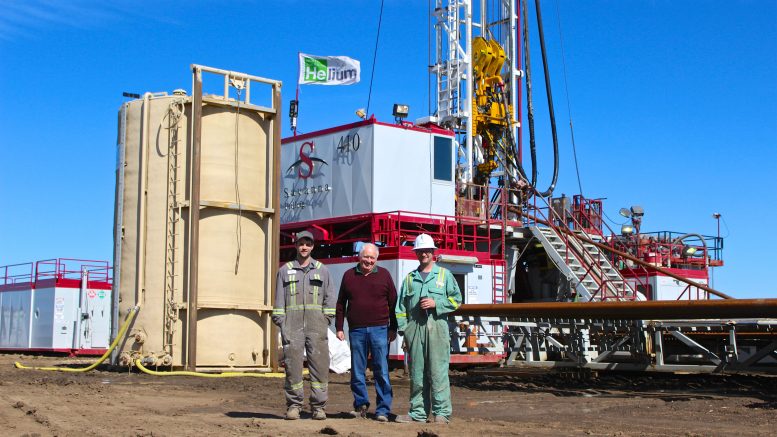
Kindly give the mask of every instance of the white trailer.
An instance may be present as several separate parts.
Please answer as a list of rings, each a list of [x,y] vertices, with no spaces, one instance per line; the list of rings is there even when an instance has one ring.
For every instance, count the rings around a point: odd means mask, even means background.
[[[55,259],[0,268],[3,275],[0,280],[0,350],[67,353],[74,355],[96,355],[104,353],[109,346],[112,315],[112,286],[110,278],[110,269],[107,262],[66,259]]]

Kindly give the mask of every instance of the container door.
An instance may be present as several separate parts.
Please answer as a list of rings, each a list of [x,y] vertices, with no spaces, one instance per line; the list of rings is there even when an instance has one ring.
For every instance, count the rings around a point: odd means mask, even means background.
[[[110,314],[110,310],[111,290],[107,290],[88,288],[81,291],[81,304],[79,312],[79,325],[76,349],[100,349],[108,347],[111,321]]]

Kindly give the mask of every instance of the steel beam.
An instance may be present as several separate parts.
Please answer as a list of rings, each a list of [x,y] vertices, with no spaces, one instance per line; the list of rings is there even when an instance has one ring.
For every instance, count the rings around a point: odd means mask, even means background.
[[[643,320],[677,320],[745,318],[749,319],[768,318],[777,318],[777,299],[734,299],[728,300],[680,301],[663,301],[571,302],[548,302],[509,304],[464,304],[454,314],[458,316],[480,316],[518,318],[543,317],[574,318],[597,318]]]

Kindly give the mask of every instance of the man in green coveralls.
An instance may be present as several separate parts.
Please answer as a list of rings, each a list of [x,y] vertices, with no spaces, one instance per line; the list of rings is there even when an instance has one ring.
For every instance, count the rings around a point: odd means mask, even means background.
[[[447,314],[457,309],[463,300],[456,279],[450,271],[435,264],[434,255],[436,247],[432,238],[426,234],[419,234],[415,241],[413,249],[420,263],[419,267],[407,275],[402,284],[396,307],[396,315],[399,333],[403,335],[409,357],[409,368],[411,380],[410,407],[408,415],[397,416],[396,422],[420,422],[449,423],[452,412],[448,372],[450,359],[450,337]]]

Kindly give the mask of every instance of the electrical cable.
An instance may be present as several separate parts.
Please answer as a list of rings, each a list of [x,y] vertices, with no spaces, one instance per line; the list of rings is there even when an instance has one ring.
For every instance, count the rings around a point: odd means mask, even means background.
[[[726,221],[725,220],[721,214],[720,220],[723,222],[725,228],[726,234],[720,237],[721,238],[726,238],[730,235],[730,231]]]
[[[237,244],[237,250],[235,264],[235,275],[238,274],[240,258],[242,246],[242,226],[241,222],[242,218],[242,208],[238,182],[239,174],[239,129],[240,101],[242,88],[237,85],[237,82],[233,82],[233,86],[235,86],[237,94],[237,108],[235,120],[235,152],[234,157],[235,189],[236,201],[238,210],[236,230]]]
[[[371,99],[371,94],[373,83],[375,67],[377,55],[379,39],[382,20],[382,17],[384,2],[385,1],[381,0],[381,6],[379,16],[379,20],[376,38],[373,60],[372,67],[371,77],[370,81],[368,97],[368,101],[366,109],[366,114],[369,118],[369,111]]]
[[[432,65],[432,59],[431,61],[432,53],[431,42],[432,24],[431,26],[432,18],[432,0],[428,0],[427,5],[428,5],[427,24],[427,36],[428,58],[427,65]],[[427,114],[431,114],[431,75],[430,73],[427,77]]]
[[[513,135],[512,129],[507,129],[507,135],[513,147],[513,154],[505,154],[509,162],[518,172],[518,176],[525,181],[528,181],[527,175],[520,162],[516,158],[517,155],[516,140]],[[502,107],[506,108],[505,115],[505,126],[511,126],[511,115],[509,111],[510,106],[508,104],[502,84],[498,84],[498,98],[500,98]],[[507,179],[515,175],[509,174]]]
[[[602,212],[605,218],[611,223],[618,226],[621,226],[627,223],[628,221],[628,219],[622,223],[619,223],[613,220],[608,216],[604,210],[602,210]],[[582,193],[581,194],[582,196]]]
[[[14,364],[17,369],[52,371],[56,371],[74,373],[82,373],[90,371],[96,368],[106,360],[117,346],[121,338],[123,338],[130,324],[134,319],[140,307],[136,306],[131,308],[118,332],[116,337],[107,350],[95,363],[83,368],[57,367],[43,367],[25,366],[19,362],[15,362]]]
[[[568,109],[571,140],[576,173],[579,190],[579,193],[584,197],[581,181],[577,155],[576,150],[576,145],[573,126],[571,107],[568,89],[568,84],[563,37],[559,4],[558,0],[556,0],[557,23],[558,25],[563,71],[566,101]]]

